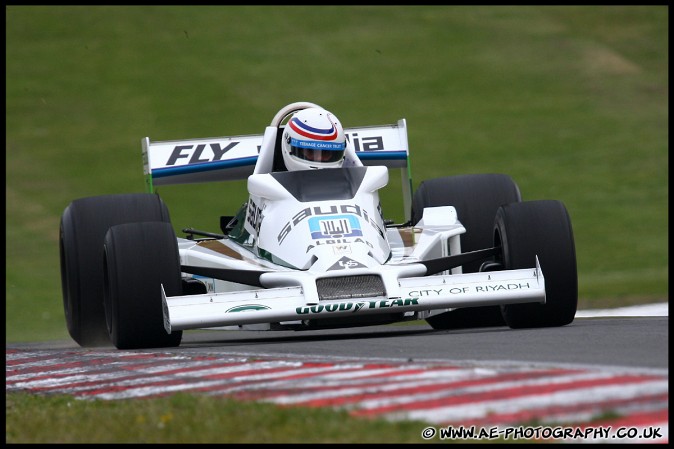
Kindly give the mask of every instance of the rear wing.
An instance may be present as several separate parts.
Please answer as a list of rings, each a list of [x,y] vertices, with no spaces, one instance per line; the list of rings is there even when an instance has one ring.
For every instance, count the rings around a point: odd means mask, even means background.
[[[222,181],[247,179],[253,173],[261,151],[275,151],[277,127],[268,127],[265,134],[152,142],[147,136],[142,141],[143,164],[147,191],[153,193],[154,186]],[[346,136],[363,165],[382,165],[390,168],[399,168],[402,176],[403,198],[406,220],[410,219],[412,185],[406,123],[405,119],[401,119],[396,124],[350,128],[345,129]]]

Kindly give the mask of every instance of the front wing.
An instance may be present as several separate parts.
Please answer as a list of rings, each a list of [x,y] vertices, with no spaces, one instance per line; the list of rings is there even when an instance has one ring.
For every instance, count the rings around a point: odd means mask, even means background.
[[[306,282],[296,286],[286,286],[255,290],[167,297],[162,286],[162,296],[164,325],[167,332],[192,329],[263,323],[268,323],[374,314],[416,312],[440,309],[522,303],[545,303],[545,282],[537,257],[535,268],[464,274],[402,277],[390,280],[390,274],[381,276],[389,279],[386,283],[386,295],[362,298],[355,292],[351,298],[320,300],[314,288],[307,288],[310,284]],[[416,273],[422,273],[425,269],[420,266]],[[406,273],[415,272],[408,265]]]

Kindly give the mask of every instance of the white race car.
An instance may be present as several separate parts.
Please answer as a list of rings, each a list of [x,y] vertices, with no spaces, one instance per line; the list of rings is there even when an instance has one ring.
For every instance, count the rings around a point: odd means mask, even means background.
[[[286,171],[279,153],[280,139],[286,120],[296,111],[317,105],[300,101],[283,107],[261,135],[153,142],[145,138],[142,146],[147,193],[96,196],[74,200],[63,212],[60,228],[61,274],[65,315],[70,336],[81,346],[113,345],[120,349],[179,346],[183,330],[212,328],[264,330],[296,330],[359,326],[425,319],[435,330],[504,324],[512,328],[562,326],[573,322],[577,305],[577,271],[572,226],[565,206],[557,200],[521,201],[519,189],[509,176],[500,174],[473,174],[425,180],[412,195],[406,122],[403,118],[393,125],[346,128],[348,167],[318,170]],[[218,233],[183,228],[186,238],[176,238],[166,205],[153,190],[158,185],[247,179],[249,199],[234,216],[221,217]],[[383,217],[378,191],[388,184],[389,169],[401,169],[406,223],[394,224]]]

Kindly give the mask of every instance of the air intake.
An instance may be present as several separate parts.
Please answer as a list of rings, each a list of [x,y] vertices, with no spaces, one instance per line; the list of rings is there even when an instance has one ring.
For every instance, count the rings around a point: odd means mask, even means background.
[[[353,276],[331,277],[317,279],[316,283],[318,292],[319,300],[328,300],[343,299],[362,298],[386,296],[386,292],[381,277],[377,275],[355,275]]]

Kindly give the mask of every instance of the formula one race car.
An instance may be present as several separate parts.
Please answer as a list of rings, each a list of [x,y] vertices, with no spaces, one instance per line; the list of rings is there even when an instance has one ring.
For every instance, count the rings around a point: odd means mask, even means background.
[[[300,101],[281,108],[262,135],[153,142],[146,138],[142,142],[147,193],[96,196],[74,200],[63,212],[60,227],[60,255],[64,307],[69,334],[81,347],[113,343],[119,349],[179,346],[183,330],[211,328],[265,330],[294,330],[360,326],[423,319],[435,329],[451,329],[500,324],[515,328],[562,326],[573,322],[577,305],[577,271],[572,226],[565,206],[557,200],[522,201],[518,187],[507,174],[477,174],[445,177],[423,181],[412,195],[406,122],[403,118],[393,125],[346,128],[348,167],[287,172],[279,155],[283,130],[291,114],[317,105]],[[159,185],[247,179],[248,201],[233,216],[221,217],[218,233],[184,228],[185,238],[176,238],[166,205],[153,189]],[[394,224],[383,217],[378,191],[388,183],[389,170],[401,169],[406,223]]]

